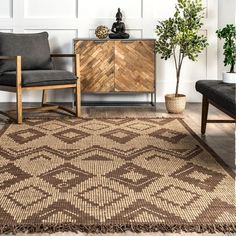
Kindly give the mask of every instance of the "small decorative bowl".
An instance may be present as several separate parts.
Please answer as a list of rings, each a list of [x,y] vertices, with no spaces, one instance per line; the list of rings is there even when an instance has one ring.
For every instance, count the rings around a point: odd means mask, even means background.
[[[107,38],[107,37],[109,33],[109,31],[108,27],[104,26],[98,26],[95,31],[95,35],[100,39],[104,39]]]

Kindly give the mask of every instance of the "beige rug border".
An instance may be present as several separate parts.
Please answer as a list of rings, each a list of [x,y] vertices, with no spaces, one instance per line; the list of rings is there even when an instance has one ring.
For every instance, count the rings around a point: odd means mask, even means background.
[[[211,233],[215,233],[219,232],[224,233],[236,233],[236,222],[231,224],[188,224],[115,224],[107,225],[103,224],[91,225],[87,225],[71,223],[49,224],[28,224],[6,225],[0,225],[0,234],[4,234],[29,233],[29,234],[36,233],[47,233],[52,234],[58,232],[72,232],[76,233],[80,232],[97,234],[98,233],[123,233],[129,231],[137,233],[145,232],[180,233],[181,231],[191,233],[193,232],[198,233],[202,233],[206,232]],[[186,123],[183,118],[165,117],[120,117],[104,118],[100,117],[96,118],[91,118],[79,118],[82,119],[125,119],[129,118],[132,119],[147,119],[151,118],[157,119],[161,119],[178,120],[191,135],[199,144],[203,146],[206,151],[211,154],[222,168],[233,178],[235,178],[235,174],[233,170],[220,158],[218,154],[201,139]],[[0,131],[0,139],[2,136],[13,123],[11,120],[8,124],[7,122]],[[48,117],[44,118],[40,117],[32,117],[32,118],[45,119],[52,120],[50,119],[58,120],[62,117]],[[68,117],[64,119],[73,118],[74,117]]]

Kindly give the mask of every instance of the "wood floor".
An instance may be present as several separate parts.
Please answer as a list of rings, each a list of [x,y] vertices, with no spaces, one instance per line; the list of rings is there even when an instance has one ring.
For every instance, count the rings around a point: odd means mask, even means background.
[[[223,159],[225,163],[235,170],[235,124],[207,124],[207,131],[205,136],[201,136],[200,132],[201,110],[201,104],[191,103],[187,105],[186,112],[182,115],[171,115],[166,113],[165,109],[164,104],[158,104],[156,109],[152,107],[134,107],[136,106],[128,107],[82,107],[82,117],[105,117],[109,118],[114,117],[183,117],[185,121],[193,130],[200,137]],[[183,235],[187,236],[206,235],[212,235],[210,234],[184,233],[179,234],[163,233],[143,233],[137,235],[142,236],[166,236]],[[209,114],[209,118],[216,119],[228,119],[228,117],[221,112],[215,108],[210,106]],[[0,111],[14,108],[14,104],[10,103],[0,103]],[[134,233],[128,232],[123,234],[105,234],[108,236],[138,236]],[[58,233],[54,236],[72,236],[74,233]],[[4,119],[2,115],[0,115],[0,129],[4,123]],[[91,236],[92,234],[79,233],[78,236]],[[223,235],[236,235],[236,234],[223,234],[219,233],[217,234],[213,234],[218,236]],[[37,236],[46,236],[46,234],[37,234]],[[29,104],[32,106],[36,106],[38,104]],[[18,236],[23,236],[23,234],[18,234]],[[95,234],[100,236],[100,234]]]

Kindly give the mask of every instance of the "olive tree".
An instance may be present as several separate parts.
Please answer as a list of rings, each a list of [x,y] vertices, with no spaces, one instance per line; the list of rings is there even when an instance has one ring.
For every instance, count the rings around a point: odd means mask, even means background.
[[[157,37],[156,44],[156,50],[161,56],[161,58],[167,60],[173,56],[175,64],[176,73],[176,77],[177,81],[176,86],[175,96],[178,96],[179,84],[181,70],[184,58],[187,57],[192,61],[196,61],[199,55],[204,49],[208,45],[206,36],[198,34],[203,25],[202,21],[204,17],[204,9],[201,0],[178,0],[177,4],[175,7],[175,12],[174,16],[164,21],[160,21],[156,27],[156,33]]]

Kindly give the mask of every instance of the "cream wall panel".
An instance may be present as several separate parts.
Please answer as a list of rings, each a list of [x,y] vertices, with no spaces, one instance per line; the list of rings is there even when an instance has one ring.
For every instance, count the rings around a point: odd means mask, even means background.
[[[73,18],[77,17],[77,0],[25,0],[25,17],[28,18]]]
[[[164,0],[166,1],[160,0],[144,0],[143,3],[143,16],[144,18],[163,19],[167,18],[173,15],[175,11],[175,8],[176,0]],[[206,10],[206,17],[207,15],[208,1],[213,1],[211,0],[202,0],[204,6]],[[214,1],[217,2],[217,0]]]
[[[11,33],[12,31],[12,29],[0,29],[0,32]]]
[[[144,0],[143,3],[143,16],[144,18],[161,19],[166,18],[172,15],[174,15],[173,14],[175,10],[175,6],[176,0],[165,0],[165,4],[163,1],[164,0]]]
[[[13,27],[13,19],[11,18],[0,18],[0,29],[5,29],[6,30],[14,28]]]
[[[11,18],[12,16],[13,9],[12,6],[12,0],[1,0],[0,5],[0,19],[3,18]]]
[[[142,0],[118,0],[120,1],[114,0],[77,0],[79,1],[78,6],[78,11],[79,17],[90,18],[115,18],[115,16],[117,12],[118,7],[120,7],[122,11],[124,19],[125,18],[138,18],[142,17]]]

